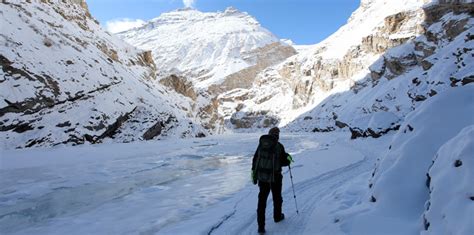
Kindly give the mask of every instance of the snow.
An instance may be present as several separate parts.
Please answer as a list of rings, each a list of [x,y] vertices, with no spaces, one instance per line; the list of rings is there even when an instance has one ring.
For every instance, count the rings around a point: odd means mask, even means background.
[[[363,130],[368,129],[377,130],[375,131],[386,129],[392,126],[400,121],[400,118],[395,114],[391,112],[385,112],[381,111],[383,112],[377,112],[373,114],[361,116],[351,121],[351,126],[357,127]]]
[[[474,201],[474,188],[472,182],[474,175],[474,125],[466,127],[453,138],[444,144],[438,151],[433,161],[434,162],[430,169],[429,174],[431,176],[430,189],[430,199],[428,205],[429,209],[425,213],[425,218],[430,224],[427,231],[421,234],[474,234],[474,219],[472,215],[474,209],[472,201]]]
[[[245,117],[247,111],[271,110],[270,115],[281,115],[280,125],[291,124],[283,129],[281,141],[296,161],[291,167],[300,214],[296,212],[288,169],[284,169],[283,191],[285,220],[277,224],[271,221],[271,199],[267,211],[267,232],[271,234],[474,234],[473,212],[474,92],[474,84],[451,84],[450,78],[461,79],[472,75],[474,40],[468,40],[474,21],[470,15],[448,13],[426,30],[439,41],[429,42],[415,30],[421,22],[420,6],[428,1],[407,1],[364,0],[345,26],[321,44],[313,46],[296,46],[300,53],[277,66],[265,70],[258,76],[252,89],[236,89],[223,94],[220,114],[224,116]],[[36,97],[38,93],[61,100],[81,91],[85,93],[112,81],[109,75],[117,75],[119,81],[110,92],[99,92],[91,99],[63,105],[36,115],[8,113],[2,118],[2,125],[18,125],[26,119],[36,130],[24,133],[1,132],[0,165],[0,232],[7,234],[256,234],[256,206],[258,190],[249,180],[251,158],[261,133],[220,135],[197,139],[180,139],[176,137],[203,130],[189,118],[192,104],[189,100],[169,91],[154,80],[146,80],[147,68],[128,63],[142,52],[106,33],[91,19],[85,19],[86,30],[78,28],[84,12],[76,6],[66,8],[67,2],[48,5],[34,2],[19,7],[6,4],[0,13],[6,24],[15,26],[2,28],[0,53],[13,61],[12,67],[26,69],[33,74],[52,76],[61,88],[57,95],[38,80],[26,79],[24,74],[1,72],[0,105]],[[247,53],[278,40],[263,28],[248,14],[230,8],[220,13],[204,13],[191,9],[184,9],[162,15],[141,28],[124,33],[149,46],[156,46],[147,40],[161,39],[166,48],[153,48],[160,64],[175,72],[184,61],[183,70],[192,68],[200,73],[195,85],[204,87],[220,82],[223,76],[252,65],[255,60],[244,57]],[[102,145],[60,146],[38,149],[12,150],[30,139],[54,134],[50,144],[64,141],[69,135],[56,125],[65,121],[77,122],[80,130],[97,115],[110,115],[113,119],[134,107],[138,109],[115,137],[122,140],[135,140],[148,125],[140,122],[175,115],[177,124],[167,138],[157,141],[118,144],[107,138]],[[335,64],[366,35],[380,33],[385,16],[404,11],[416,12],[398,31],[386,36],[391,39],[415,37],[383,54],[362,54],[356,61],[366,66],[349,78],[323,76],[309,97],[300,96],[303,84],[313,82],[314,71],[303,75],[291,72],[312,68],[319,59],[328,65]],[[400,129],[376,139],[351,139],[345,129],[326,134],[301,132],[315,127],[331,127],[336,119],[355,127],[379,130],[400,125]],[[377,72],[386,70],[386,59],[403,63],[404,73],[395,76],[388,70],[378,79],[369,78],[369,67]],[[415,50],[418,43],[434,47],[432,55],[422,59],[433,63],[430,69],[424,69],[411,56],[423,53]],[[443,23],[466,20],[465,31],[448,41]],[[96,44],[97,40],[118,51],[118,61],[108,62]],[[63,20],[56,10],[80,18],[73,20]],[[200,106],[210,100],[200,95],[196,101]],[[176,46],[176,39],[186,46],[196,43],[193,49]],[[82,72],[91,80],[76,82]],[[175,32],[189,32],[189,37],[177,37]],[[81,46],[74,37],[83,40],[90,46]],[[427,99],[422,102],[413,99],[419,95]],[[248,98],[231,100],[226,95]],[[89,63],[101,69],[88,69]],[[64,65],[69,58],[74,64]],[[176,56],[185,58],[177,63]]]
[[[257,145],[259,134],[230,134],[198,139],[171,139],[143,143],[109,144],[94,146],[66,147],[2,151],[0,156],[0,228],[4,234],[143,234],[256,234],[256,210],[258,189],[249,180],[251,158]],[[472,230],[470,180],[472,173],[473,119],[470,126],[461,131],[457,128],[429,128],[433,122],[448,124],[446,116],[468,117],[459,112],[472,112],[472,86],[457,89],[429,102],[407,120],[417,129],[407,134],[402,128],[398,134],[375,139],[349,140],[347,133],[314,134],[282,133],[281,141],[293,156],[292,172],[299,214],[296,213],[288,168],[284,169],[283,193],[285,220],[277,224],[271,222],[271,198],[267,202],[267,234],[416,234],[423,231],[421,217],[426,201],[432,201],[426,216],[432,224],[427,234],[446,234],[442,231],[453,231],[457,234],[470,234]],[[395,167],[389,168],[397,177],[387,184],[381,178],[390,177],[389,171],[378,165],[375,188],[373,195],[369,186],[376,159],[385,153],[384,161],[392,162],[390,156],[400,153],[399,160],[392,164],[404,164],[404,168],[394,172]],[[429,172],[432,177],[430,197],[424,181],[432,158],[435,162]],[[417,125],[430,117],[440,114],[440,119],[430,122],[425,129]],[[412,156],[406,146],[416,146],[423,152],[433,152]],[[412,194],[422,190],[425,195],[421,200],[417,197],[404,197],[400,192]],[[454,133],[437,142],[438,136],[431,136],[432,132]],[[461,167],[455,168],[452,162],[459,159],[463,162]],[[446,107],[454,100],[462,102],[454,107]],[[372,195],[378,199],[375,204],[367,200]],[[440,218],[440,210],[446,211],[446,219]],[[424,164],[409,162],[424,159]],[[461,122],[455,126],[463,126],[466,122]],[[419,178],[409,178],[416,173]],[[445,109],[449,114],[442,114]]]

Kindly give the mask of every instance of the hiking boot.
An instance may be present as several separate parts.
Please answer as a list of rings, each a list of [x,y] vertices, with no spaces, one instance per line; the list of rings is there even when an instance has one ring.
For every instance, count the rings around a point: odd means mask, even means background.
[[[283,213],[278,217],[274,218],[275,223],[277,223],[283,220],[284,220],[285,217]]]
[[[264,227],[260,227],[259,225],[258,232],[260,234],[264,234],[266,232]]]

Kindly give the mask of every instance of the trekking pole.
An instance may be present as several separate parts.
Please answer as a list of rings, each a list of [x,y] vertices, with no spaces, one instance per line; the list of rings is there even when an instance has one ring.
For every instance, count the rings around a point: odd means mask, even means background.
[[[294,189],[293,178],[291,170],[291,166],[289,165],[288,164],[289,169],[291,182],[293,191],[293,196],[294,196],[296,211],[298,215],[299,213],[297,203],[295,191]]]

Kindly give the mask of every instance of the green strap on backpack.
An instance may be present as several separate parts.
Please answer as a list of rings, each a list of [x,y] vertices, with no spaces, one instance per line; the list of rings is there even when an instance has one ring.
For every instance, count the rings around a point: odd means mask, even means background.
[[[290,164],[294,162],[294,161],[291,155],[289,153],[287,156],[287,160],[291,163]]]

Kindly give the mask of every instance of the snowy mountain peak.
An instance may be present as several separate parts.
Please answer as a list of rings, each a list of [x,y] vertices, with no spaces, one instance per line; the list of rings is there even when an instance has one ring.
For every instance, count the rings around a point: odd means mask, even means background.
[[[207,123],[206,128],[211,129],[223,128],[223,121],[218,111],[219,103],[218,94],[235,89],[248,88],[252,86],[257,74],[270,66],[275,65],[297,53],[293,47],[281,41],[266,29],[262,27],[256,19],[245,12],[241,12],[232,6],[222,12],[201,12],[195,9],[178,10],[162,14],[142,27],[134,29],[118,34],[122,39],[139,48],[152,51],[154,61],[159,66],[158,75],[160,83],[191,99],[197,104],[193,108],[196,115]]]
[[[186,8],[182,8],[175,10],[178,11],[187,11],[194,10],[194,8],[190,7],[184,7]]]
[[[165,77],[171,74],[177,74],[190,79],[197,88],[207,88],[212,85],[220,84],[230,75],[257,64],[258,49],[274,43],[276,47],[283,46],[278,38],[266,29],[260,26],[257,20],[245,12],[241,12],[235,8],[229,7],[223,12],[203,12],[193,9],[180,10],[164,13],[140,28],[134,29],[118,34],[123,39],[133,45],[145,50],[152,50],[155,62],[161,66],[161,77]],[[280,59],[283,59],[295,53],[291,53]]]
[[[223,18],[229,17],[234,18],[240,18],[246,23],[253,25],[253,24],[260,25],[257,20],[245,12],[241,12],[237,9],[233,7],[229,7],[223,12],[202,12],[196,9],[187,7],[175,10],[170,12],[162,13],[160,16],[153,19],[148,22],[153,27],[161,27],[165,24],[183,24],[190,25],[195,22],[207,22],[219,20]]]
[[[239,10],[232,6],[231,6],[227,8],[226,9],[224,12],[224,14],[229,15],[237,14],[248,15],[248,14],[244,12],[240,12]]]

